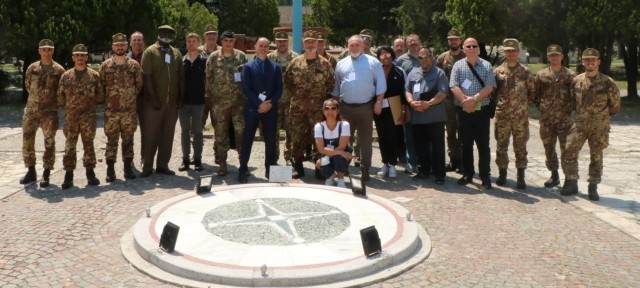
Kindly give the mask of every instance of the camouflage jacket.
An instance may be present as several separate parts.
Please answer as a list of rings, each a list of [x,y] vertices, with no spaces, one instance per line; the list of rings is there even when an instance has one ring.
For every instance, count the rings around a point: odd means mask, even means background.
[[[206,59],[214,52],[220,50],[220,46],[215,46],[217,47],[215,51],[209,51],[206,49],[206,45],[201,45],[203,46],[198,47],[198,50],[201,55]]]
[[[310,107],[317,107],[319,110],[321,104],[329,93],[333,91],[335,83],[334,72],[329,61],[322,57],[318,57],[309,64],[303,54],[294,58],[290,63],[284,77],[284,84],[291,92],[291,106]]]
[[[287,55],[282,61],[278,55],[278,51],[276,49],[268,54],[267,54],[267,58],[272,61],[280,65],[282,69],[282,70],[283,75],[285,73],[289,63],[290,63],[292,59],[300,55],[294,51],[288,50]]]
[[[540,121],[552,121],[570,118],[571,114],[574,109],[574,102],[570,93],[571,80],[575,77],[575,73],[569,69],[563,67],[557,74],[548,67],[539,71],[536,77],[536,93],[534,97],[533,102],[541,113],[540,117]]]
[[[58,107],[56,97],[59,81],[65,70],[61,65],[54,61],[51,66],[51,69],[47,69],[43,70],[39,60],[31,64],[26,71],[24,83],[29,96],[25,108],[25,114],[29,112],[47,112],[56,111],[57,113]]]
[[[105,110],[117,112],[136,112],[136,98],[143,87],[143,77],[141,66],[134,60],[127,58],[125,65],[116,65],[114,58],[110,58],[101,64],[99,75],[104,89],[105,101]]]
[[[81,78],[77,78],[74,67],[64,73],[61,78],[58,87],[57,100],[59,107],[65,108],[65,119],[72,118],[95,117],[97,105],[104,103],[104,91],[100,79],[99,73],[90,68],[86,68],[86,74]]]
[[[528,68],[518,63],[513,71],[509,70],[506,62],[494,69],[494,73],[497,87],[495,91],[497,98],[496,118],[511,118],[528,117],[528,102],[533,99],[535,92],[535,78]]]
[[[231,57],[224,57],[222,49],[218,49],[208,57],[206,65],[206,76],[205,95],[211,97],[214,103],[224,99],[237,103],[244,101],[242,83],[235,81],[236,74],[240,77],[243,65],[247,62],[246,55],[242,51],[235,49]]]
[[[442,69],[449,80],[451,75],[451,71],[455,62],[465,58],[465,55],[461,50],[459,54],[455,55],[450,54],[450,51],[446,51],[438,56],[436,60],[436,64],[438,68]],[[450,100],[453,100],[454,97],[452,92],[450,90],[446,97]]]
[[[319,55],[321,56],[328,60],[332,66],[332,67],[335,71],[335,68],[337,64],[337,59],[325,51],[323,55]]]
[[[575,120],[578,122],[607,123],[604,125],[609,125],[610,115],[609,109],[619,104],[620,100],[620,92],[614,81],[609,76],[599,73],[593,78],[586,77],[586,73],[582,73],[574,78],[571,83],[570,92],[573,97],[576,115]]]

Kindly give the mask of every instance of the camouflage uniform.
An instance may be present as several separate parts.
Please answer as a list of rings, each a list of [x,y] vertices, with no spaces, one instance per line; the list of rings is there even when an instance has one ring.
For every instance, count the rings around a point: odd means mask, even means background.
[[[133,147],[134,139],[133,137],[137,127],[136,114],[136,99],[143,87],[143,80],[141,66],[134,60],[127,58],[127,62],[123,65],[117,65],[112,57],[102,63],[99,72],[101,82],[105,90],[105,118],[104,131],[108,140],[105,155],[105,160],[116,160],[117,156],[118,142],[121,135],[122,137],[122,159],[132,159],[134,155]]]
[[[100,79],[99,73],[90,68],[86,68],[82,76],[78,78],[78,72],[73,68],[66,71],[61,77],[58,89],[57,98],[58,106],[65,108],[65,114],[63,131],[66,138],[65,149],[65,153],[63,159],[64,170],[71,171],[75,169],[76,165],[76,146],[79,134],[82,136],[82,141],[84,153],[83,162],[84,167],[88,169],[95,169],[96,162],[94,145],[94,141],[96,130],[96,111],[97,105],[104,102],[104,93]]]
[[[450,159],[461,159],[462,157],[461,142],[458,136],[458,127],[456,110],[453,93],[450,90],[445,99],[445,107],[447,115],[446,129],[447,133],[447,141],[448,155]],[[451,71],[454,63],[465,57],[461,50],[459,54],[455,55],[450,54],[450,51],[446,51],[438,56],[437,61],[437,67],[442,69],[448,78],[450,78]]]
[[[291,145],[290,134],[288,131],[287,122],[289,118],[290,90],[285,88],[279,101],[278,102],[278,131],[283,128],[286,134],[285,141],[284,157],[285,161],[291,160]],[[289,50],[284,58],[280,57],[277,50],[274,50],[267,55],[268,59],[280,65],[282,69],[282,73],[285,73],[288,65],[293,58],[299,56],[299,54],[293,51]],[[279,131],[276,140],[276,149],[275,160],[279,159],[280,150],[279,145]]]
[[[241,51],[234,49],[232,57],[225,57],[221,48],[211,54],[207,60],[206,69],[206,76],[205,95],[212,95],[213,111],[215,118],[215,141],[214,148],[217,159],[221,162],[225,162],[227,158],[227,153],[230,148],[229,131],[229,122],[233,122],[235,142],[239,155],[242,145],[242,139],[244,128],[243,108],[244,102],[244,98],[241,82],[235,82],[235,73],[240,73],[243,64],[247,62],[245,54]]]
[[[513,134],[513,147],[516,158],[516,168],[526,168],[527,164],[527,155],[526,144],[529,138],[528,105],[530,99],[532,100],[535,94],[535,78],[528,68],[519,63],[511,70],[505,62],[494,70],[497,87],[495,92],[498,100],[495,118],[495,138],[497,142],[496,153],[496,163],[499,169],[506,169],[509,161],[508,153],[508,148],[511,135]]]
[[[334,70],[337,64],[337,59],[326,52],[326,49],[323,55],[319,55],[321,56],[329,61],[333,69],[334,67]]]
[[[561,160],[565,155],[565,144],[569,130],[573,123],[571,116],[574,106],[574,102],[570,93],[570,89],[571,82],[575,75],[573,71],[564,67],[558,72],[554,72],[548,67],[539,71],[536,78],[536,94],[533,101],[540,112],[540,135],[545,151],[545,163],[548,170],[553,171],[559,169],[559,163],[555,148],[557,141],[560,143],[560,150]]]
[[[213,126],[215,126],[213,122],[214,120],[214,116],[211,107],[207,107],[207,105],[204,105],[203,116],[202,124],[204,128],[205,124],[206,126],[206,121],[209,116],[211,117],[212,125]],[[206,45],[203,45],[198,48],[198,50],[202,56],[206,59],[215,51],[209,51],[206,49]],[[220,46],[217,46],[217,47],[216,51],[220,50]],[[215,143],[214,145],[214,151],[215,149]]]
[[[289,114],[290,116],[288,125],[291,135],[292,155],[295,161],[299,162],[303,160],[306,146],[308,144],[314,143],[314,138],[313,129],[315,124],[323,120],[322,104],[326,97],[334,88],[335,84],[334,71],[329,61],[320,56],[311,61],[307,60],[303,54],[295,58],[290,62],[284,77],[284,81],[285,87],[291,91]]]
[[[571,82],[570,91],[575,109],[575,122],[570,129],[565,149],[566,156],[562,161],[562,167],[567,180],[574,180],[578,179],[578,155],[585,141],[588,141],[590,151],[591,161],[589,167],[589,177],[588,182],[592,184],[597,184],[601,182],[602,171],[603,167],[603,151],[608,145],[610,126],[610,115],[609,108],[619,105],[620,99],[620,93],[614,81],[609,77],[600,73],[593,78],[589,78],[583,73],[575,77]]]
[[[41,65],[40,60],[29,66],[25,74],[25,86],[29,96],[24,112],[22,123],[23,135],[23,144],[22,148],[23,158],[26,167],[35,166],[36,162],[35,147],[35,138],[37,129],[41,126],[44,136],[45,148],[45,152],[43,156],[43,168],[52,170],[55,162],[55,137],[58,127],[58,109],[56,101],[56,95],[60,78],[65,71],[63,67],[54,61],[51,65]]]

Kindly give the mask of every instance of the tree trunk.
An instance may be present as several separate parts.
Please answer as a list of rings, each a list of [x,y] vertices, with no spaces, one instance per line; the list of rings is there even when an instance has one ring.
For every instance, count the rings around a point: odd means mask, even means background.
[[[624,44],[622,51],[622,55],[624,60],[625,71],[628,88],[628,99],[632,99],[636,100],[640,99],[638,95],[637,89],[638,69],[638,39],[634,37],[627,39]]]

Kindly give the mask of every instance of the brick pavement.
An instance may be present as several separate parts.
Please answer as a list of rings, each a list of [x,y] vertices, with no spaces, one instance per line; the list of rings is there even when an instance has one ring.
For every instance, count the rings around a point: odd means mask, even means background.
[[[388,198],[404,197],[407,202],[402,203],[427,230],[433,243],[432,253],[426,261],[401,275],[371,286],[376,287],[470,286],[481,287],[536,287],[540,286],[589,287],[631,287],[640,285],[640,242],[635,234],[638,228],[638,190],[632,187],[640,178],[638,174],[640,129],[635,123],[619,122],[612,128],[611,147],[605,151],[605,175],[602,186],[602,201],[594,204],[586,200],[584,196],[562,198],[557,195],[558,190],[540,188],[547,177],[536,121],[532,121],[527,180],[529,187],[525,192],[511,189],[516,184],[511,180],[506,188],[494,186],[493,190],[483,191],[474,185],[464,188],[455,185],[458,174],[449,174],[445,186],[434,186],[431,181],[414,181],[402,172],[396,180],[374,178],[369,184],[368,192]],[[119,167],[117,182],[108,185],[103,182],[106,165],[99,163],[96,172],[103,183],[96,187],[86,187],[83,168],[76,170],[75,187],[65,192],[59,189],[64,172],[60,170],[64,140],[60,130],[57,140],[57,161],[51,187],[44,189],[16,184],[25,171],[22,164],[19,123],[4,123],[0,128],[0,287],[161,287],[166,285],[139,272],[129,265],[120,254],[120,239],[147,207],[169,197],[192,191],[196,173],[191,171],[171,177],[155,175],[149,178],[124,181]],[[264,181],[262,143],[256,143],[251,164],[254,168],[250,182]],[[215,177],[215,185],[236,185],[237,158],[235,152],[231,152],[231,173],[223,178]],[[211,139],[205,140],[205,173],[213,173]],[[177,170],[180,161],[179,137],[175,137],[171,168]],[[100,128],[96,145],[98,158],[104,158],[104,136]],[[585,176],[588,153],[584,150],[580,159],[581,175]],[[37,138],[38,164],[43,150],[41,133]],[[307,176],[304,181],[310,183],[321,183],[312,176]],[[376,146],[373,163],[379,165],[379,153]],[[307,175],[312,175],[312,164],[306,163]],[[515,168],[510,168],[509,176],[515,175]],[[581,183],[581,191],[586,191],[586,183]]]

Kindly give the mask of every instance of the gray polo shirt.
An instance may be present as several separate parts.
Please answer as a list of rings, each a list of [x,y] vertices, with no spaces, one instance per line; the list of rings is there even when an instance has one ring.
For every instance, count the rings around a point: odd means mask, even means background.
[[[447,94],[449,90],[449,81],[446,76],[445,72],[434,65],[427,71],[423,71],[421,67],[415,67],[409,74],[406,81],[405,88],[407,92],[412,92],[413,100],[420,100],[420,94],[424,92],[432,91],[435,89],[442,93]],[[411,124],[426,124],[442,122],[446,122],[447,118],[444,101],[429,108],[423,112],[419,112],[414,109],[410,109],[411,113]]]

